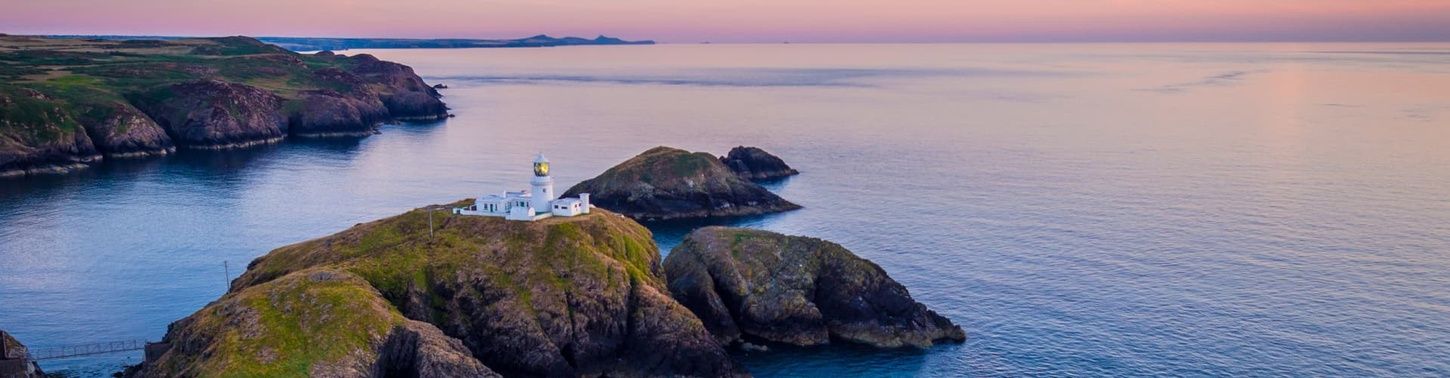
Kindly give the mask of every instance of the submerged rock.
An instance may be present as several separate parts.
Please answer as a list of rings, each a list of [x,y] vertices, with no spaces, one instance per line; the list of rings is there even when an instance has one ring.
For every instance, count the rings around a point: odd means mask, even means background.
[[[785,200],[758,185],[738,176],[713,155],[701,152],[692,153],[684,150],[661,146],[654,148],[609,169],[599,176],[580,183],[569,189],[563,196],[568,197],[590,192],[593,205],[622,213],[635,219],[654,220],[751,215],[800,209],[800,206]]]
[[[384,376],[482,376],[495,372],[512,376],[732,376],[744,374],[692,313],[668,296],[650,231],[627,218],[597,208],[589,215],[528,222],[507,221],[501,218],[450,215],[442,208],[431,208],[360,225],[331,236],[281,248],[254,261],[223,298],[171,326],[164,340],[171,349],[147,361],[140,370],[145,376],[210,375],[223,371],[245,375]]]
[[[893,280],[876,264],[856,256],[841,246],[824,240],[742,228],[706,227],[690,233],[681,244],[671,251],[664,264],[673,296],[697,315],[722,344],[736,343],[750,338],[804,346],[826,344],[835,339],[880,347],[928,347],[938,340],[964,341],[965,335],[961,328],[912,299],[906,288]]]
[[[752,180],[765,180],[781,178],[799,174],[799,172],[793,169],[778,157],[756,147],[737,146],[729,151],[727,155],[719,158],[723,163],[738,175],[744,178]]]

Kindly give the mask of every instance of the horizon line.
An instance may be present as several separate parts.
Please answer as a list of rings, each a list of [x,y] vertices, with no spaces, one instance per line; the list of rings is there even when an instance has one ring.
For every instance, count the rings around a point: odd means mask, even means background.
[[[632,39],[600,33],[596,37],[616,38],[627,41],[651,41],[657,44],[966,44],[970,43],[993,44],[1085,44],[1108,43],[1450,43],[1450,38],[1370,39],[1317,39],[1313,38],[1295,39],[1200,38],[1178,39],[1110,39],[1055,39],[1035,38],[1017,39],[1003,38],[997,39],[925,40],[881,41],[861,40],[856,41],[776,40],[732,41],[662,41],[648,38]],[[89,33],[85,34],[15,34],[0,31],[0,35],[11,36],[55,37],[123,37],[146,38],[206,38],[245,37],[257,39],[268,38],[366,39],[417,40],[518,40],[543,36],[553,38],[591,38],[571,35],[555,36],[543,33],[519,37],[399,37],[365,36],[274,35],[219,34],[209,35],[124,34]]]

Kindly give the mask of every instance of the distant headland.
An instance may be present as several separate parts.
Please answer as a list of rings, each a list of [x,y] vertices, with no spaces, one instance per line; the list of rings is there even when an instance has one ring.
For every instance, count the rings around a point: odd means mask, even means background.
[[[440,94],[405,65],[384,61],[367,54],[345,56],[326,51],[315,54],[300,54],[247,37],[146,40],[82,39],[0,35],[0,177],[66,172],[108,160],[170,154],[179,148],[218,150],[240,148],[276,142],[286,137],[354,137],[374,134],[378,123],[397,120],[431,120],[449,116]]]
[[[513,39],[415,39],[393,38],[337,38],[315,37],[257,37],[258,40],[294,51],[311,51],[359,49],[451,48],[500,48],[611,45],[651,45],[656,43],[651,40],[632,41],[601,35],[592,39],[572,36],[556,37],[541,34],[535,36]],[[61,38],[107,40],[167,40],[182,39],[187,37],[158,36],[72,35],[58,35],[50,37]]]

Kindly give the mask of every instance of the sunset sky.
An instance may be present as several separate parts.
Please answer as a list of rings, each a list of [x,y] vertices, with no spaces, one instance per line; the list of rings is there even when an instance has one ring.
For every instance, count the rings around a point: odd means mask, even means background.
[[[661,0],[35,0],[0,0],[0,33],[27,34],[222,35],[438,38],[510,38],[538,34],[592,36],[599,34],[671,42],[938,42],[993,41],[1450,41],[1450,0],[742,0],[720,1]]]

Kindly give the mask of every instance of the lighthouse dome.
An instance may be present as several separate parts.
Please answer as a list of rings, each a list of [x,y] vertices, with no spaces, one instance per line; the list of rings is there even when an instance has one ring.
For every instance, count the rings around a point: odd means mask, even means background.
[[[549,162],[547,158],[540,152],[536,157],[533,162],[533,168],[535,176],[540,177],[549,176]]]

